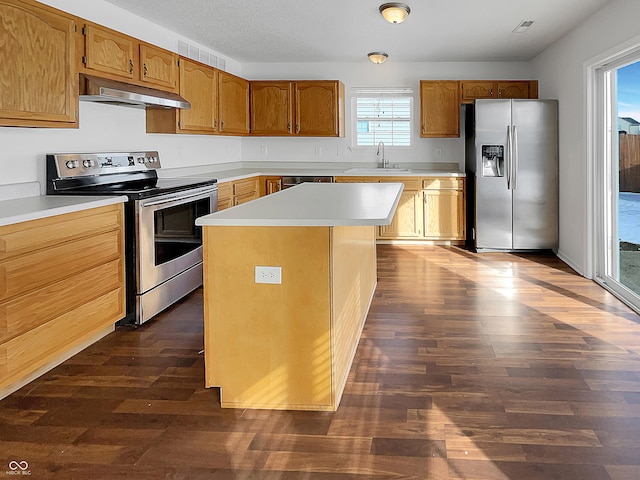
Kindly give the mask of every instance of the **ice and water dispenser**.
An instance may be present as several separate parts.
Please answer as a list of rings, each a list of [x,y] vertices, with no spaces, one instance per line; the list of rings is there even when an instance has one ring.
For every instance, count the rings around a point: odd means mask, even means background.
[[[482,177],[504,177],[504,145],[482,145]]]

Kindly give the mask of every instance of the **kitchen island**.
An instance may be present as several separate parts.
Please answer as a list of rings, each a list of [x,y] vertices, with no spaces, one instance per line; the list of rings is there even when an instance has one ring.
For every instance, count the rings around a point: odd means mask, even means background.
[[[195,220],[204,231],[205,359],[205,386],[221,387],[221,407],[314,410],[333,411],[337,409],[376,285],[375,227],[390,224],[404,185],[395,183],[327,184],[304,184]]]

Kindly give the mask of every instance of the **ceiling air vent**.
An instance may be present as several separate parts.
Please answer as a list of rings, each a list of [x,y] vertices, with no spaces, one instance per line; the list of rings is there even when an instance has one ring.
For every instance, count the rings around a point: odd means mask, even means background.
[[[523,33],[528,30],[528,28],[535,22],[532,20],[523,20],[513,31],[513,33]]]

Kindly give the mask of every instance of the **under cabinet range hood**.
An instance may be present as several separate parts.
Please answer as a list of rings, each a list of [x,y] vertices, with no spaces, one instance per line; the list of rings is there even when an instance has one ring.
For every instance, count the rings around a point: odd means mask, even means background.
[[[154,89],[87,75],[80,75],[80,100],[114,104],[126,106],[144,108],[148,106],[170,108],[190,109],[192,104],[177,94]]]

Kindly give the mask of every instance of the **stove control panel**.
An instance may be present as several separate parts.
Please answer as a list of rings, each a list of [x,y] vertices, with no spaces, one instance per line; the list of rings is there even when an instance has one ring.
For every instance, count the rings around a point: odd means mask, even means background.
[[[59,154],[47,155],[47,161],[54,163],[59,178],[102,175],[112,173],[123,173],[142,172],[161,168],[158,151],[148,151],[146,152],[93,153],[87,154]]]

